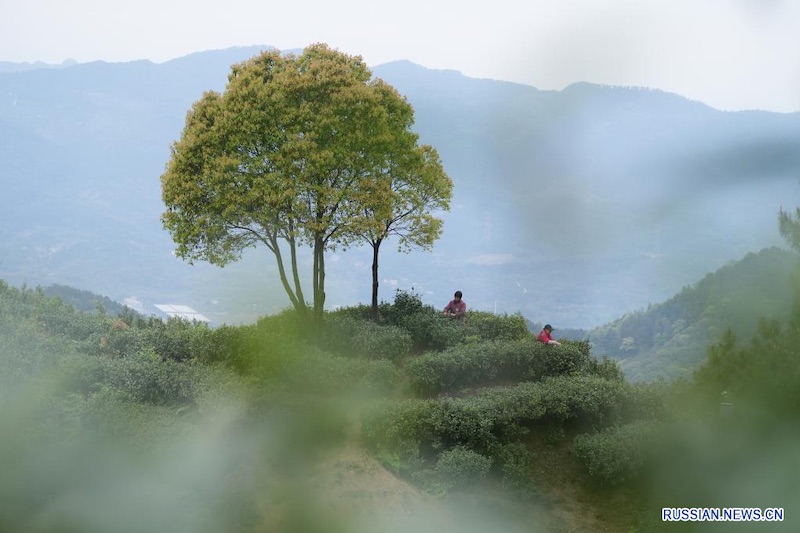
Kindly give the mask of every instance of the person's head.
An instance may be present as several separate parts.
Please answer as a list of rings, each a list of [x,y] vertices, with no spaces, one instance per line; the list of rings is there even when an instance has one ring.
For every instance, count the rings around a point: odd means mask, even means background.
[[[543,329],[549,332],[551,332],[553,331],[553,327],[549,324],[546,324]]]
[[[462,292],[459,290],[454,293],[454,298],[457,300],[461,300],[462,298]]]

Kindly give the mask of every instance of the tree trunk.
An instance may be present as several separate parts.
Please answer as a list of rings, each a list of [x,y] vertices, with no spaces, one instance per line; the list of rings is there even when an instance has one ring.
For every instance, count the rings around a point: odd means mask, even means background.
[[[372,293],[371,304],[373,320],[377,322],[379,320],[378,299],[379,279],[378,274],[379,254],[379,250],[382,240],[383,239],[377,239],[371,243],[373,248],[372,273]]]
[[[286,274],[279,245],[276,238],[270,236],[270,242],[272,250],[275,256],[279,272],[281,282],[294,308],[301,316],[306,316],[308,309],[306,304],[302,299],[302,292],[300,295],[301,298],[299,299],[289,284]],[[297,277],[297,271],[296,262],[293,260],[292,268],[294,277]],[[294,260],[294,248],[292,248],[292,254]]]
[[[290,251],[291,265],[295,290],[296,299],[302,303],[304,310],[307,310],[307,304],[303,293],[298,270],[296,246],[295,239],[290,239]]]
[[[322,322],[325,298],[325,276],[324,253],[324,242],[321,237],[317,237],[314,242],[313,282],[314,298],[314,321],[317,326],[320,326]]]

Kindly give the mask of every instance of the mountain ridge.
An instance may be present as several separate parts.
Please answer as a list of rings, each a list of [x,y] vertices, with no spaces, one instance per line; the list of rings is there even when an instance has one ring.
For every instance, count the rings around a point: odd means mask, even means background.
[[[423,141],[436,147],[456,186],[451,212],[445,214],[445,231],[432,254],[401,255],[388,248],[382,258],[381,299],[391,299],[394,289],[416,287],[427,301],[443,305],[457,287],[472,308],[524,313],[534,321],[588,328],[663,299],[735,257],[779,242],[775,219],[781,204],[798,192],[793,172],[800,161],[800,115],[724,112],[667,92],[576,83],[561,91],[545,91],[512,82],[469,78],[453,70],[430,70],[405,60],[376,66],[372,70],[409,99],[416,111],[415,129]],[[198,53],[164,62],[101,63],[0,75],[0,137],[11,141],[0,149],[0,183],[14,194],[0,200],[0,277],[16,284],[67,284],[122,300],[133,295],[148,302],[173,300],[187,303],[220,321],[247,320],[289,305],[272,275],[275,269],[265,251],[250,253],[241,262],[222,269],[200,264],[191,267],[172,258],[172,243],[160,224],[161,203],[159,178],[190,105],[206,90],[223,90],[231,62],[252,56],[255,47]],[[356,249],[331,255],[328,302],[335,307],[369,299],[368,253]],[[82,272],[79,257],[89,262],[89,272]]]

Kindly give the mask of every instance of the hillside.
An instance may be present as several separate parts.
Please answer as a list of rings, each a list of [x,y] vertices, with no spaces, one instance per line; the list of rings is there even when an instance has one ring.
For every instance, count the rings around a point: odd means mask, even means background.
[[[561,91],[542,91],[518,84],[468,78],[456,72],[429,70],[405,61],[375,66],[373,71],[405,94],[416,110],[416,128],[423,142],[434,144],[455,184],[452,212],[446,214],[444,234],[431,254],[398,255],[388,244],[381,261],[381,298],[389,298],[396,288],[417,289],[430,304],[444,305],[455,288],[463,291],[470,308],[523,314],[535,322],[587,329],[666,298],[731,260],[777,242],[774,229],[776,210],[798,190],[794,170],[800,162],[800,114],[752,112],[728,113],[662,91],[576,83]],[[161,225],[160,182],[171,144],[179,136],[187,109],[206,90],[222,90],[231,64],[254,55],[261,47],[202,52],[161,64],[144,61],[66,65],[59,68],[4,69],[0,74],[0,177],[5,193],[0,200],[0,276],[15,286],[65,284],[121,301],[134,295],[147,306],[164,302],[189,304],[218,324],[250,322],[287,306],[269,254],[258,249],[227,269],[181,263],[172,256],[173,245]],[[358,248],[330,257],[328,304],[332,308],[369,300],[369,250]]]
[[[565,341],[559,348],[534,342],[523,318],[470,311],[465,322],[450,320],[409,292],[382,306],[383,323],[363,319],[370,311],[363,306],[326,313],[324,329],[313,332],[291,312],[263,318],[255,325],[209,329],[203,324],[82,313],[38,290],[15,289],[0,281],[0,423],[6,432],[0,448],[5,475],[0,478],[0,530],[49,531],[70,527],[82,531],[338,531],[520,532],[525,531],[672,531],[675,524],[661,522],[662,507],[752,507],[778,510],[781,523],[770,524],[777,532],[797,529],[796,445],[798,404],[797,321],[774,326],[758,341],[741,351],[728,345],[715,348],[696,383],[631,384],[625,381],[615,363],[593,357],[586,342]],[[720,413],[720,390],[730,390],[734,409]],[[701,522],[682,524],[686,531],[717,531]],[[743,531],[758,531],[764,523],[741,524]]]
[[[486,531],[519,531],[534,521],[543,532],[570,529],[614,530],[611,524],[630,519],[620,513],[612,519],[597,516],[596,502],[580,502],[582,473],[568,449],[544,451],[572,469],[571,480],[541,480],[536,497],[515,498],[513,487],[532,487],[527,472],[539,461],[502,460],[514,468],[501,475],[515,483],[505,489],[486,478],[475,492],[460,485],[472,471],[466,464],[449,473],[442,465],[422,478],[409,479],[405,463],[394,463],[388,450],[374,454],[374,438],[383,438],[375,426],[374,409],[407,394],[403,369],[425,351],[430,358],[477,343],[481,346],[529,336],[523,319],[470,312],[469,325],[445,319],[413,297],[383,309],[393,322],[380,325],[356,318],[367,310],[357,307],[328,315],[324,341],[316,341],[291,313],[264,318],[255,326],[209,330],[203,325],[83,313],[39,290],[13,288],[0,281],[0,392],[0,422],[8,433],[0,446],[0,458],[7,467],[0,486],[0,530],[53,530],[67,522],[80,531],[128,530],[255,531]],[[584,347],[565,348],[566,364],[582,373],[574,380],[563,378],[574,389],[586,381],[623,394],[624,385],[586,373],[611,368],[593,365]],[[539,378],[563,372],[556,358],[549,357],[551,364],[530,367]],[[552,395],[557,387],[534,386]],[[416,382],[422,376],[409,369],[409,377]]]
[[[646,310],[630,313],[588,333],[594,351],[618,360],[630,380],[651,380],[660,377],[670,378],[689,377],[706,359],[708,346],[720,341],[727,329],[731,329],[739,339],[749,339],[757,333],[759,319],[784,320],[789,317],[792,307],[794,275],[798,267],[797,254],[773,246],[748,255],[708,274],[695,284],[688,285],[671,298],[661,303],[648,306]]]

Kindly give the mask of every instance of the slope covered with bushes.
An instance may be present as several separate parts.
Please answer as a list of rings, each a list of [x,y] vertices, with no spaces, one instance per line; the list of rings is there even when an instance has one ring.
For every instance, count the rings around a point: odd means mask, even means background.
[[[343,515],[321,505],[323,485],[316,476],[319,456],[346,443],[365,446],[393,475],[412,484],[441,505],[466,501],[471,512],[450,514],[454,530],[476,530],[476,515],[501,514],[509,531],[542,521],[544,530],[654,531],[673,525],[660,522],[661,506],[779,507],[796,513],[795,462],[791,444],[797,435],[797,324],[764,321],[754,341],[729,336],[710,350],[707,363],[692,382],[629,383],[614,361],[593,357],[587,341],[564,341],[560,347],[537,344],[521,317],[469,312],[464,322],[447,319],[412,293],[398,293],[393,303],[382,303],[380,322],[370,320],[367,306],[328,312],[322,330],[312,331],[291,311],[264,318],[252,326],[209,328],[203,324],[146,319],[126,311],[117,316],[81,312],[37,289],[16,289],[0,283],[0,423],[5,432],[0,449],[5,474],[0,481],[0,530],[257,531],[368,531],[383,519],[366,500],[358,505],[371,511]],[[337,483],[361,466],[338,462]],[[734,418],[720,415],[722,391],[734,406]],[[567,526],[565,515],[582,517]]]
[[[291,499],[284,490],[292,483],[300,483],[316,451],[342,439],[344,413],[340,406],[350,394],[366,398],[385,395],[395,387],[396,369],[391,361],[336,356],[318,347],[289,314],[269,317],[250,327],[209,329],[204,324],[145,319],[128,312],[118,316],[81,312],[38,289],[17,289],[0,282],[0,425],[3,429],[0,451],[4,474],[0,480],[0,531],[259,531],[279,518],[290,525],[291,510],[303,508],[312,500]]]
[[[797,263],[797,254],[783,249],[772,247],[750,254],[707,275],[697,283],[687,287],[665,302],[649,306],[646,310],[630,313],[610,323],[588,332],[594,352],[620,361],[622,368],[630,379],[638,380],[687,378],[704,362],[707,346],[719,341],[727,329],[732,329],[742,338],[749,338],[756,334],[759,318],[784,320],[789,316],[792,305],[792,291],[787,290]]]

